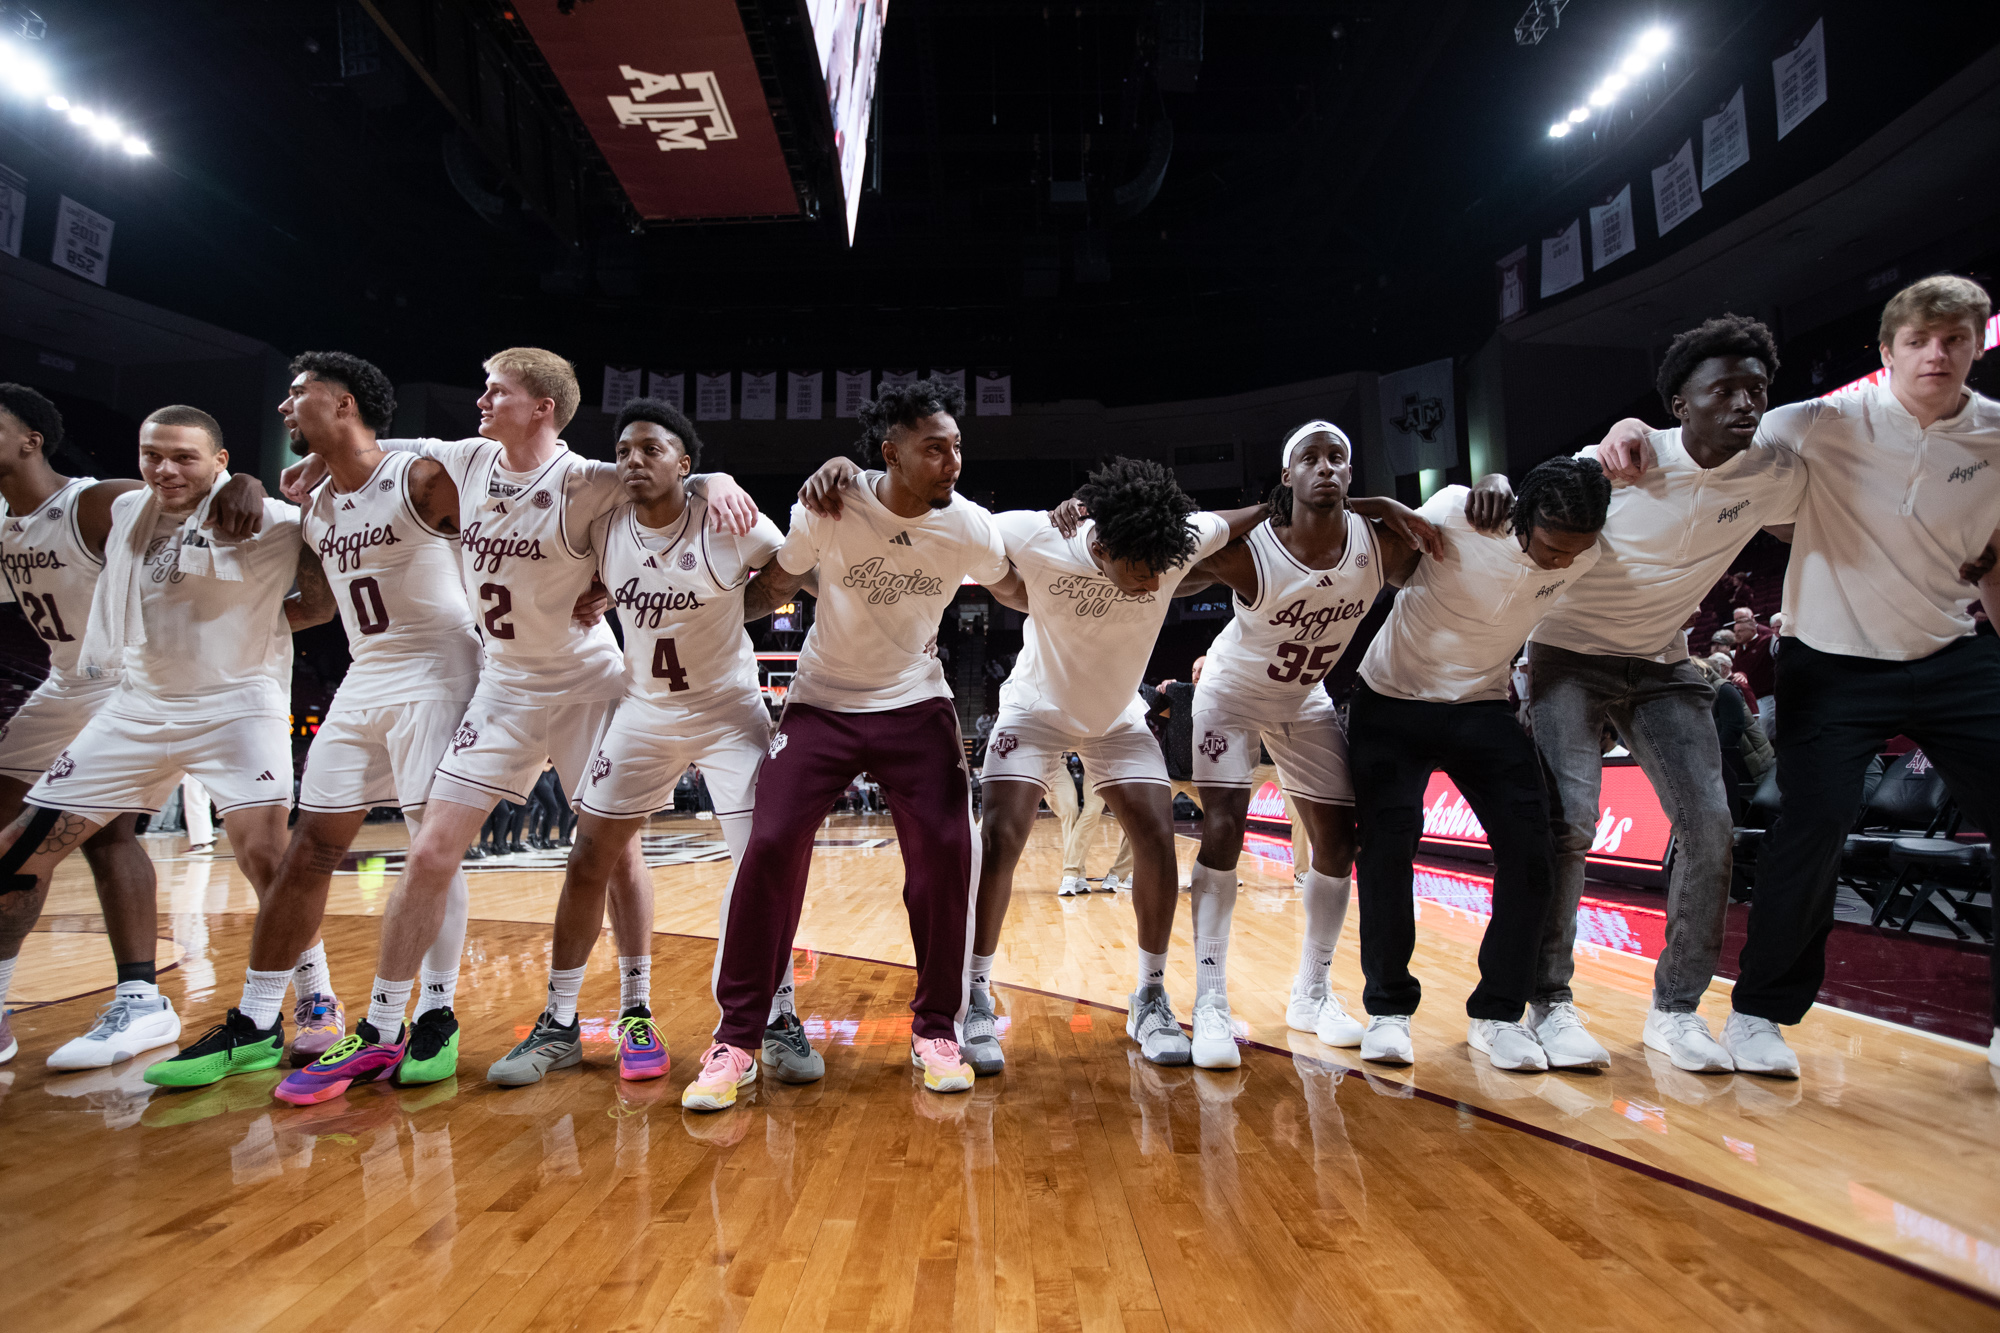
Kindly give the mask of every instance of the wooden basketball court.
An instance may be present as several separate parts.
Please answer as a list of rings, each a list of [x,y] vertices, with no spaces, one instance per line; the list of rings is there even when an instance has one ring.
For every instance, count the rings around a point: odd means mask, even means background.
[[[714,1017],[707,982],[726,860],[706,860],[713,823],[657,821],[662,836],[654,1003],[676,1058],[667,1080],[622,1086],[610,1064],[616,989],[605,942],[584,991],[587,1067],[504,1092],[481,1077],[540,1009],[557,870],[480,870],[458,1010],[465,1028],[459,1077],[427,1089],[362,1088],[319,1108],[288,1108],[269,1099],[277,1071],[182,1095],[151,1089],[139,1076],[152,1054],[106,1071],[52,1076],[41,1062],[108,998],[109,964],[86,871],[66,865],[14,983],[21,1054],[0,1072],[0,1243],[9,1262],[10,1325],[25,1328],[881,1329],[2000,1328],[2000,1085],[1982,1050],[1821,1007],[1793,1035],[1806,1075],[1799,1083],[1681,1074],[1639,1045],[1652,965],[1608,950],[1579,959],[1578,1000],[1615,1059],[1608,1074],[1504,1075],[1465,1047],[1463,1009],[1480,919],[1425,903],[1416,970],[1428,986],[1413,1069],[1378,1069],[1282,1024],[1300,922],[1288,868],[1247,858],[1232,950],[1232,997],[1249,1045],[1240,1071],[1149,1067],[1122,1033],[1134,962],[1125,896],[1058,899],[1055,825],[1043,820],[1024,860],[998,972],[1009,1072],[955,1098],[926,1094],[907,1063],[910,978],[899,859],[887,821],[839,818],[826,826],[799,940],[800,1010],[827,1056],[828,1078],[807,1088],[760,1082],[736,1111],[698,1117],[677,1104]],[[180,858],[159,839],[163,982],[193,1039],[237,998],[255,903],[233,861]],[[336,877],[326,934],[337,987],[358,1000],[372,971],[376,925],[404,838],[391,826],[368,829],[356,872]],[[1169,983],[1184,1016],[1193,991],[1185,905]],[[1360,980],[1351,921],[1333,975],[1357,1012]],[[1726,1013],[1726,984],[1716,985],[1706,1012]]]

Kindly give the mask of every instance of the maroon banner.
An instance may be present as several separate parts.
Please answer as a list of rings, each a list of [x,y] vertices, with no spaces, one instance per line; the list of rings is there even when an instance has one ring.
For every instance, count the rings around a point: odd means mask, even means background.
[[[798,202],[734,0],[592,0],[564,16],[555,0],[519,0],[517,10],[639,214],[648,219],[669,220],[798,213]]]

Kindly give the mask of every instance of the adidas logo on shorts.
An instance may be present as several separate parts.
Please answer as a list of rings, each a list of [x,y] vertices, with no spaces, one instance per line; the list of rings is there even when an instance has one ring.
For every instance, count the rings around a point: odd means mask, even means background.
[[[273,775],[268,769],[259,775],[255,780],[260,782],[265,781],[276,781]]]

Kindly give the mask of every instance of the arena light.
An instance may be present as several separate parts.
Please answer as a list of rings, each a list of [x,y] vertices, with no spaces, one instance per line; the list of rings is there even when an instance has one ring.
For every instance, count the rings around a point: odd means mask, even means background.
[[[49,85],[49,76],[46,68],[40,61],[12,41],[0,45],[0,80],[10,92],[26,97],[32,97],[43,93]]]
[[[1672,41],[1671,33],[1664,28],[1656,27],[1644,31],[1610,74],[1606,75],[1565,118],[1552,124],[1548,132],[1550,138],[1563,138],[1593,115],[1609,109],[1625,90],[1666,52]]]
[[[27,98],[39,99],[49,111],[65,117],[93,140],[107,148],[117,147],[130,157],[147,157],[153,153],[147,141],[130,132],[115,116],[96,108],[74,102],[55,88],[53,78],[47,66],[17,41],[0,41],[0,91]]]

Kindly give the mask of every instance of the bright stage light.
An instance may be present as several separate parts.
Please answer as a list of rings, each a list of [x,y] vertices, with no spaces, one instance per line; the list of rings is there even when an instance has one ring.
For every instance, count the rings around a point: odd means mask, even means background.
[[[151,152],[150,147],[144,140],[128,136],[123,140],[122,147],[127,154],[133,156],[148,156]]]
[[[67,99],[59,95],[50,95],[45,102],[49,109],[59,112],[66,111],[70,105]]]
[[[1586,95],[1585,103],[1568,112],[1567,120],[1551,127],[1548,137],[1561,138],[1567,136],[1569,126],[1582,125],[1595,111],[1608,109],[1636,78],[1642,76],[1671,44],[1671,35],[1665,28],[1652,28],[1641,34],[1625,58]]]
[[[90,127],[91,134],[101,142],[111,143],[121,140],[124,136],[122,128],[114,119],[100,115]]]
[[[13,41],[0,41],[0,89],[22,96],[39,98],[49,111],[66,116],[71,123],[87,131],[100,145],[121,147],[126,154],[136,157],[150,156],[152,150],[145,140],[128,132],[114,116],[73,102],[54,87],[47,65]]]
[[[88,108],[79,106],[72,106],[69,111],[69,118],[72,123],[87,128],[97,120],[96,113]]]
[[[1566,136],[1570,132],[1571,126],[1567,120],[1555,122],[1548,131],[1550,137],[1559,138]]]
[[[1567,119],[1572,124],[1580,124],[1588,119],[1590,112],[1585,108],[1578,108],[1571,111]]]

